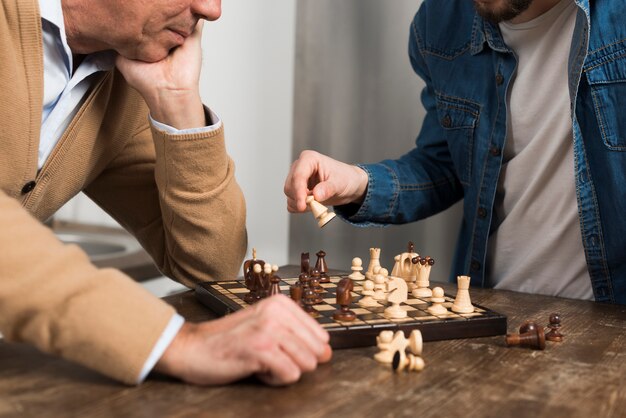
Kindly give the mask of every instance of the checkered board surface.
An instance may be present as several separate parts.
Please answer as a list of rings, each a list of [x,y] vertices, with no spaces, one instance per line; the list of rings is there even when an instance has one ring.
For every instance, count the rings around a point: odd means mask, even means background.
[[[333,348],[346,348],[376,345],[376,336],[383,330],[403,330],[407,334],[414,329],[420,329],[424,341],[503,335],[507,331],[506,317],[474,303],[475,312],[468,314],[457,314],[450,311],[454,299],[447,295],[444,305],[450,312],[439,316],[431,315],[427,310],[431,303],[424,299],[415,298],[409,293],[409,299],[402,306],[407,312],[407,317],[403,319],[386,319],[382,313],[387,305],[371,308],[362,308],[356,302],[361,298],[362,284],[354,282],[353,302],[350,308],[358,316],[354,322],[340,322],[333,319],[332,315],[338,307],[336,303],[336,288],[341,276],[331,276],[331,282],[321,284],[327,292],[322,295],[323,303],[313,306],[321,315],[315,320],[330,333],[330,343]],[[234,280],[201,283],[196,289],[196,295],[200,302],[219,315],[224,315],[250,306],[242,299],[248,292],[242,281]],[[296,282],[298,278],[287,278],[280,281],[280,287],[283,294],[289,295],[289,286]]]

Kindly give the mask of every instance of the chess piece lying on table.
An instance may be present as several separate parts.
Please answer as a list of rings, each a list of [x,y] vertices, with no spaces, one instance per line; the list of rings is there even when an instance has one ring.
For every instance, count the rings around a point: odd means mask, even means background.
[[[408,341],[402,331],[398,331],[394,334],[391,330],[386,330],[381,332],[377,338],[378,347],[381,351],[375,354],[374,358],[379,362],[386,364],[391,364],[394,371],[410,370],[419,371],[423,369],[425,364],[421,357],[422,349],[422,338],[420,330],[412,330]],[[405,353],[408,347],[410,354]]]
[[[506,334],[506,342],[507,346],[514,346],[527,347],[540,350],[545,350],[545,337],[543,328],[536,326],[530,325],[527,329],[531,329],[523,334]]]
[[[306,199],[306,203],[310,208],[314,216],[318,221],[318,225],[320,228],[325,226],[328,222],[335,218],[336,214],[329,211],[327,207],[316,201],[312,195],[308,195]]]

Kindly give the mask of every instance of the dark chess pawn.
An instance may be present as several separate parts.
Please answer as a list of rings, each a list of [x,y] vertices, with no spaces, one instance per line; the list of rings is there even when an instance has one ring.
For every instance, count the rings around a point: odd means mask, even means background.
[[[527,347],[541,350],[545,349],[545,337],[544,332],[542,327],[535,327],[535,329],[522,334],[506,334],[506,344],[509,346],[514,346]]]
[[[312,288],[308,287],[304,289],[303,301],[304,309],[308,314],[314,318],[316,318],[320,316],[319,312],[314,308],[315,302],[317,295]]]
[[[290,286],[290,296],[293,301],[298,305],[302,307],[303,307],[303,301],[302,303],[303,293],[303,288],[300,282],[296,282],[296,283]]]
[[[309,285],[314,288],[314,291],[319,294],[325,293],[324,289],[321,285],[321,278],[320,274],[318,270],[314,269],[311,274]]]
[[[323,300],[321,296],[320,296],[324,291],[319,282],[319,274],[316,274],[316,273],[315,269],[309,281],[309,285],[308,288],[310,288],[314,293],[316,295],[315,300],[315,304],[319,304],[323,302]]]
[[[318,257],[315,265],[315,270],[319,271],[320,275],[320,283],[330,283],[330,278],[328,274],[328,268],[325,259],[326,253],[322,250],[316,253],[317,257]]]
[[[303,288],[305,288],[309,286],[310,278],[310,276],[308,272],[301,272],[299,276],[299,282]]]
[[[281,279],[276,273],[278,270],[278,266],[274,265],[273,265],[271,269],[271,271],[269,279],[270,283],[269,292],[268,292],[270,297],[271,296],[282,293],[281,292],[279,283]]]
[[[546,340],[554,342],[563,342],[563,335],[558,331],[561,326],[561,319],[560,314],[556,313],[552,313],[549,318],[549,326],[548,324],[549,332],[545,336]]]
[[[348,308],[352,301],[352,292],[354,285],[351,279],[347,278],[342,278],[339,282],[337,286],[336,301],[340,308],[335,311],[333,315],[333,319],[340,321],[352,321],[356,319],[356,314]]]

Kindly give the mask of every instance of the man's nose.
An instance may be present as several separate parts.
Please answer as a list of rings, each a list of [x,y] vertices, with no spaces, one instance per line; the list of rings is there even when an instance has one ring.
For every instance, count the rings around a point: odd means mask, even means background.
[[[191,7],[191,11],[196,15],[204,19],[211,21],[217,20],[221,15],[221,0],[194,0]]]

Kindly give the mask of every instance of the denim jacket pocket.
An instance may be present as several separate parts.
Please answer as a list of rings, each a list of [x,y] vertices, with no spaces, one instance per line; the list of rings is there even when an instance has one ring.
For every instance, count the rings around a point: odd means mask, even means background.
[[[626,108],[626,44],[622,49],[593,62],[584,70],[591,90],[592,99],[599,128],[604,143],[609,149],[617,151],[626,151],[626,118],[625,114]]]
[[[465,185],[469,185],[472,173],[472,163],[475,131],[480,115],[480,106],[476,103],[461,98],[444,95],[438,92],[436,95],[436,103],[439,122],[444,132],[446,142],[460,182]]]

